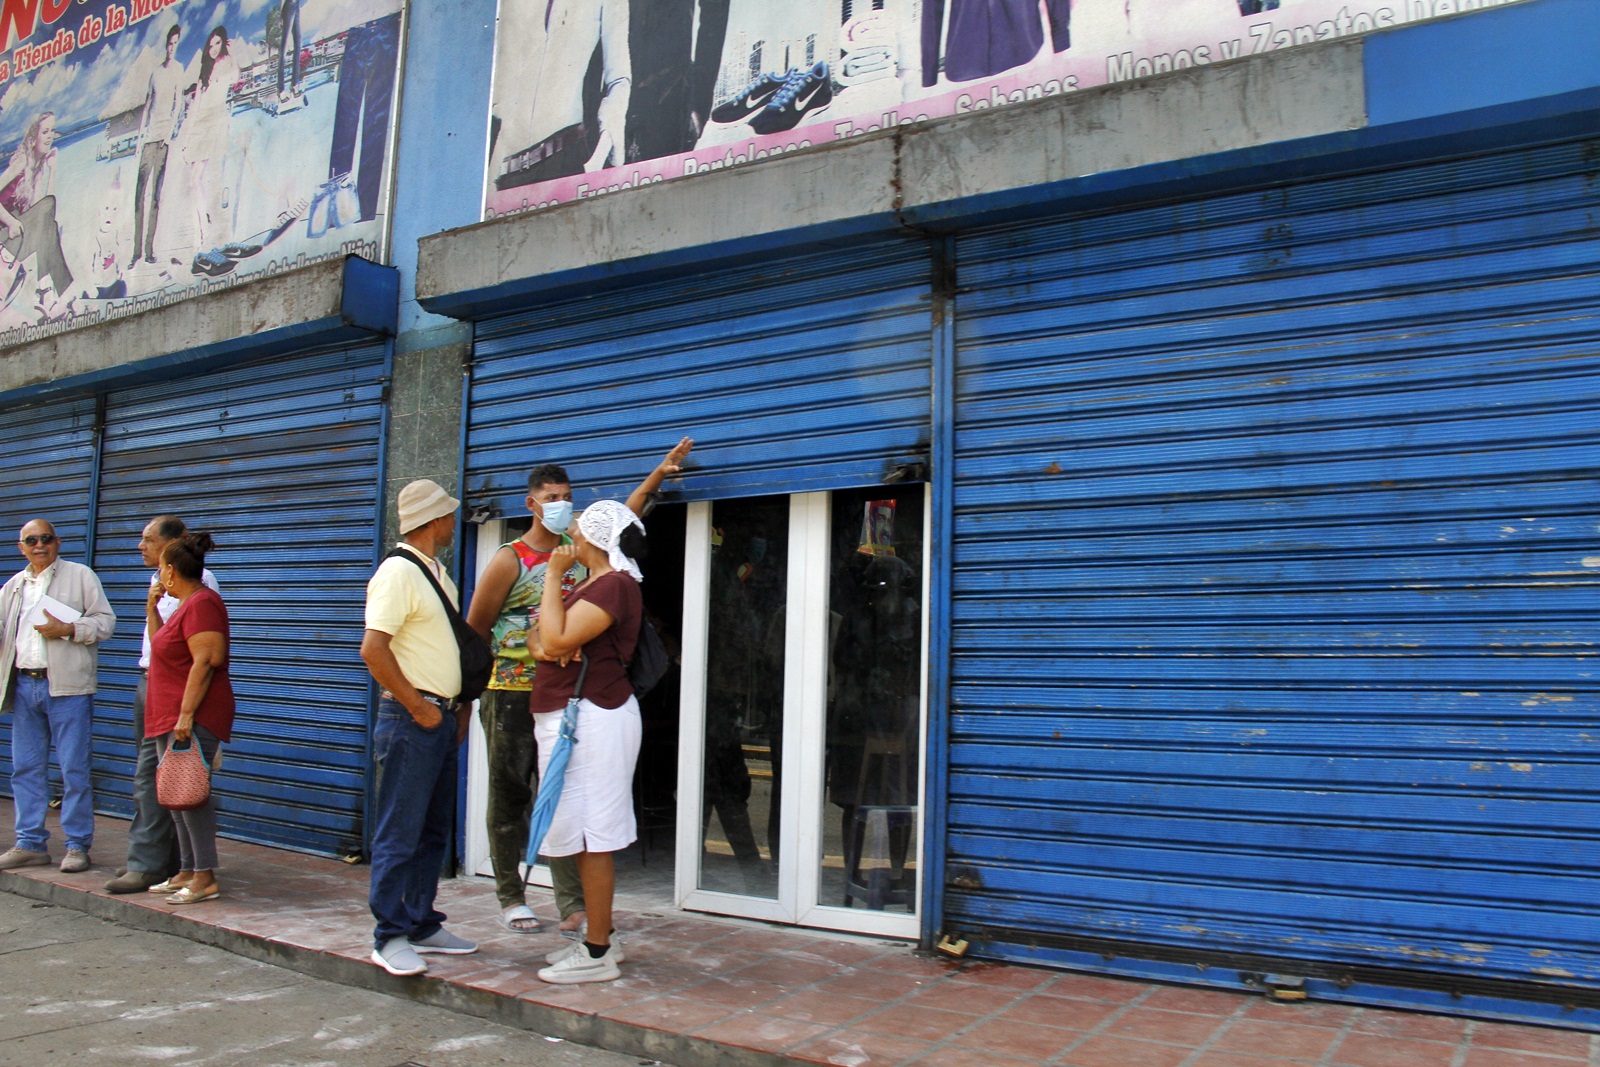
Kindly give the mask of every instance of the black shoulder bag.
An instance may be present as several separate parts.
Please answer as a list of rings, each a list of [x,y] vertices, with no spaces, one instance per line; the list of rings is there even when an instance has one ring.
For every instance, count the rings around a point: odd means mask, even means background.
[[[462,684],[457,700],[464,704],[477,699],[486,689],[492,673],[494,657],[486,641],[472,629],[451,602],[429,567],[416,553],[396,548],[384,558],[407,558],[421,570],[435,590],[450,622],[458,647]]]
[[[628,666],[628,677],[637,698],[642,699],[662,678],[671,667],[671,659],[663,641],[653,626],[641,613],[640,628],[633,657]]]

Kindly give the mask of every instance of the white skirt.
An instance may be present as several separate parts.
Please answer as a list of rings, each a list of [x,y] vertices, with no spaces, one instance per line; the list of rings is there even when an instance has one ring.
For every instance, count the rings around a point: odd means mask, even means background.
[[[576,736],[555,815],[540,852],[549,857],[572,856],[584,851],[602,853],[619,851],[635,841],[637,834],[632,792],[633,778],[641,743],[642,726],[637,700],[630,696],[624,705],[614,709],[603,708],[586,699],[580,700]],[[562,714],[561,710],[534,715],[541,780],[559,734]]]

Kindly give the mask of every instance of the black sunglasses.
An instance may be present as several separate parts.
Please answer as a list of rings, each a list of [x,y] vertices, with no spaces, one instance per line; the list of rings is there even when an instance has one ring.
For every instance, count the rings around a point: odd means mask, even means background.
[[[57,542],[57,535],[53,534],[48,534],[44,535],[30,535],[20,539],[20,543],[33,547],[40,545],[48,545]]]

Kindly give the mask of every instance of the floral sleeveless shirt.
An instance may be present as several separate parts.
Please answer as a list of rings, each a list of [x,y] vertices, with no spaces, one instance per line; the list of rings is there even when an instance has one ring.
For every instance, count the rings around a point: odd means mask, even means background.
[[[514,551],[518,559],[519,573],[507,595],[499,616],[491,631],[490,645],[495,655],[494,669],[489,685],[490,690],[530,691],[536,664],[531,658],[527,646],[528,632],[536,623],[539,606],[542,600],[548,563],[551,553],[534,549],[519,538],[504,545]],[[568,572],[563,582],[563,591],[568,592],[588,577],[581,563]],[[561,544],[572,544],[570,537],[563,535]]]

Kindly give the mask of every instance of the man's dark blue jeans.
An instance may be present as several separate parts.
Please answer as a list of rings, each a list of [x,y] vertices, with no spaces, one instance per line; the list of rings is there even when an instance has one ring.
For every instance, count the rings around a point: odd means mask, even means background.
[[[370,907],[376,922],[374,942],[378,948],[397,936],[421,941],[437,932],[447,916],[435,909],[434,903],[451,827],[458,766],[457,726],[454,714],[447,711],[434,729],[422,729],[400,702],[384,697],[379,703],[374,745],[377,778],[369,898]]]

